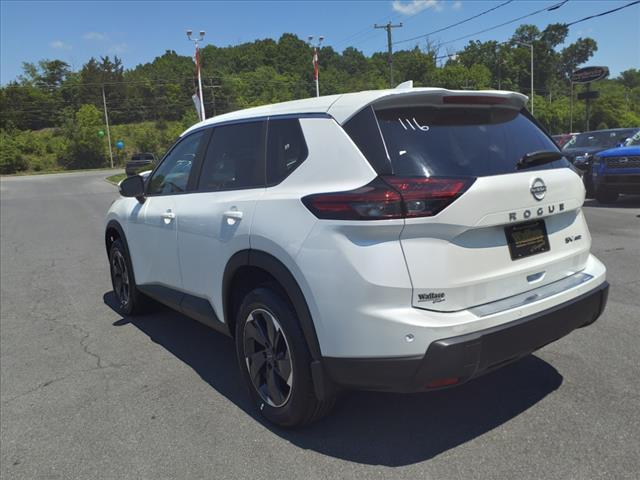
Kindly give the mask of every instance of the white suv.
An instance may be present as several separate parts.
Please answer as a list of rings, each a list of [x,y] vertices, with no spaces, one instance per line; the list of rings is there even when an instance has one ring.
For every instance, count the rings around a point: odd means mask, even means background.
[[[321,97],[249,109],[215,117],[188,128],[150,175],[129,177],[120,184],[121,197],[111,207],[107,215],[106,242],[115,294],[123,315],[139,314],[150,297],[235,338],[240,371],[260,412],[271,421],[284,426],[306,424],[328,411],[337,392],[346,388],[402,392],[424,391],[457,385],[524,356],[576,329],[594,322],[604,309],[608,290],[603,264],[590,254],[590,235],[581,209],[585,194],[581,180],[550,138],[524,108],[525,95],[501,91],[452,91],[434,88],[404,88]]]

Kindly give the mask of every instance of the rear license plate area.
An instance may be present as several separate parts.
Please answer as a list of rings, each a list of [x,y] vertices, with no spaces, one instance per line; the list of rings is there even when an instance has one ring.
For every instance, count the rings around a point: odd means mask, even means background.
[[[516,260],[537,254],[549,251],[550,247],[546,227],[544,220],[538,220],[505,227],[505,233],[512,261]]]

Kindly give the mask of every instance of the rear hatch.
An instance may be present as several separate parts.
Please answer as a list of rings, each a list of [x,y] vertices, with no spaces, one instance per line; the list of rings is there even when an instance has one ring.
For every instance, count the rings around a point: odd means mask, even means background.
[[[390,102],[372,106],[392,170],[381,177],[401,193],[405,201],[405,223],[400,239],[413,288],[413,306],[438,311],[457,311],[503,299],[562,279],[583,269],[589,256],[590,238],[581,210],[584,199],[584,186],[565,158],[518,170],[517,163],[525,154],[537,151],[558,151],[556,146],[517,101],[505,102],[499,97],[462,95],[443,96],[439,104],[424,103],[395,106]]]

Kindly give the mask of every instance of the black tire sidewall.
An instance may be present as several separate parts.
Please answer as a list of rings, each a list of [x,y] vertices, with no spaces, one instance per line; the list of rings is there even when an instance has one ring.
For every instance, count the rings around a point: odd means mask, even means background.
[[[135,308],[137,291],[132,273],[132,266],[128,254],[120,240],[115,240],[111,246],[109,258],[109,264],[112,286],[114,289],[114,295],[117,301],[117,308],[120,313],[124,315],[131,315]],[[120,302],[115,293],[112,264],[113,256],[116,251],[119,251],[123,257],[125,261],[127,269],[127,274],[129,282],[129,301],[124,305]]]
[[[253,401],[256,405],[259,412],[270,421],[284,427],[300,425],[306,422],[311,416],[316,407],[317,400],[314,393],[310,369],[311,357],[293,308],[290,303],[273,289],[266,286],[255,289],[246,296],[238,311],[235,335],[237,358],[241,373]],[[267,404],[260,396],[253,385],[250,379],[244,356],[243,336],[246,319],[249,313],[257,308],[264,309],[270,312],[278,321],[283,331],[289,346],[292,361],[293,375],[292,389],[288,401],[282,407],[274,407]]]

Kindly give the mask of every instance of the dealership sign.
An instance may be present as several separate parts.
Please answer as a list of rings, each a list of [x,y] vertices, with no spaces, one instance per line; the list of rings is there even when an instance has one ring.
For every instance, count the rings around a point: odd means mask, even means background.
[[[571,74],[571,81],[574,83],[588,83],[601,80],[607,78],[609,75],[609,71],[608,67],[602,66],[593,66],[579,69],[575,71]]]

